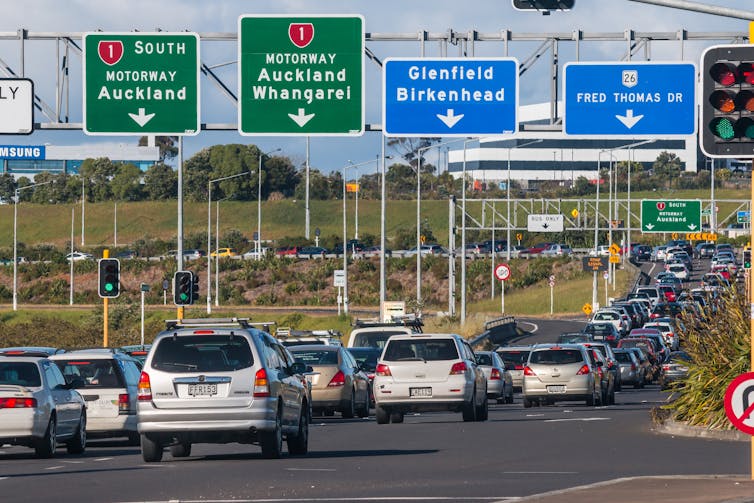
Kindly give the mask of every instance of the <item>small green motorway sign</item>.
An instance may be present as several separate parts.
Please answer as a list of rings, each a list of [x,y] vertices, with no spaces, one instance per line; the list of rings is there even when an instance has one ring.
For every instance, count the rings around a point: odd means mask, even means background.
[[[312,15],[291,17],[282,15],[241,15],[239,19],[239,107],[238,128],[241,135],[290,135],[355,136],[363,134],[364,126],[364,18],[358,15]]]
[[[641,231],[645,233],[687,232],[699,232],[701,228],[701,201],[697,200],[641,200]]]
[[[84,133],[92,135],[197,135],[200,129],[199,74],[199,36],[194,33],[114,33],[95,32],[83,34],[83,111]]]

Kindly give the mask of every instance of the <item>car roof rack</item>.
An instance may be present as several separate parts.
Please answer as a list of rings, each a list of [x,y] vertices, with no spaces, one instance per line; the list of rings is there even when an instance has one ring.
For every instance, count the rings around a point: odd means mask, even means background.
[[[381,320],[377,317],[371,318],[357,318],[352,326],[356,328],[375,327],[406,326],[410,326],[415,328],[420,331],[424,324],[421,316],[414,313],[401,315],[394,315],[391,317],[391,321],[386,322]]]
[[[191,319],[187,318],[181,319],[165,320],[166,326],[168,330],[176,328],[196,327],[217,326],[237,327],[248,328],[252,325],[260,325],[263,323],[250,323],[249,318],[240,318],[234,317],[232,318],[203,318]],[[274,324],[274,322],[268,322],[263,325],[269,325]]]

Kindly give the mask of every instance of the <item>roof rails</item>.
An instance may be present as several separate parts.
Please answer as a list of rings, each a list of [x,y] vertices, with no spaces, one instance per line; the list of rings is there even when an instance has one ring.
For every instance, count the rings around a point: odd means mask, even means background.
[[[215,326],[228,326],[246,328],[250,327],[249,318],[235,318],[210,318],[188,319],[183,319],[165,320],[167,329],[190,327]]]
[[[414,313],[401,315],[393,315],[390,322],[381,321],[378,317],[370,318],[357,318],[353,324],[355,328],[372,327],[406,326],[410,326],[419,329],[424,325],[420,315]]]

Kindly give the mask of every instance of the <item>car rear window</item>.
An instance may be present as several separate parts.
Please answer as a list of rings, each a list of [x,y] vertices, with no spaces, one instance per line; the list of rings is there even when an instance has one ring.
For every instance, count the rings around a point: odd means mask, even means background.
[[[558,338],[558,342],[563,344],[570,343],[576,343],[589,341],[591,338],[589,334],[583,333],[579,333],[577,334],[561,334]]]
[[[116,370],[114,360],[110,359],[77,358],[68,360],[55,360],[54,362],[62,372],[67,382],[70,383],[75,379],[79,379],[83,380],[85,388],[120,388],[125,387],[121,373]]]
[[[626,363],[628,364],[633,363],[628,353],[618,352],[614,352],[616,360],[620,363]]]
[[[593,325],[587,325],[584,330],[587,333],[595,335],[610,335],[614,333],[614,325],[602,324],[595,324]]]
[[[491,355],[487,354],[478,354],[476,355],[477,363],[480,365],[488,366],[492,366],[493,364]]]
[[[497,351],[498,354],[506,364],[513,364],[516,370],[521,370],[528,359],[530,352],[526,350],[516,351],[518,350],[510,351]]]
[[[35,363],[29,362],[0,362],[0,384],[7,385],[33,387],[37,387],[41,386],[41,379],[38,367]]]
[[[373,371],[376,369],[377,362],[381,354],[381,350],[376,350],[372,348],[349,348],[349,351],[363,369]]]
[[[151,365],[155,369],[163,371],[176,373],[197,371],[204,372],[213,372],[232,371],[247,368],[253,366],[253,356],[247,340],[243,337],[216,335],[191,335],[178,337],[169,337],[160,340],[155,350]]]
[[[356,347],[367,347],[384,348],[386,342],[391,336],[396,335],[406,334],[406,330],[379,330],[375,331],[365,331],[355,334],[350,345]]]
[[[583,357],[581,351],[574,349],[554,349],[550,350],[545,350],[533,351],[530,356],[529,362],[532,364],[557,364],[562,365],[583,362]]]
[[[641,341],[623,340],[618,344],[622,348],[638,348],[642,349],[646,352],[653,352],[654,348],[652,344],[648,341]]]
[[[413,339],[399,339],[389,341],[385,351],[383,359],[387,361],[395,361],[418,360],[431,361],[454,360],[459,359],[458,353],[455,343],[452,339],[425,339],[421,340]]]
[[[337,351],[307,350],[291,350],[296,360],[307,365],[338,365],[338,356]]]

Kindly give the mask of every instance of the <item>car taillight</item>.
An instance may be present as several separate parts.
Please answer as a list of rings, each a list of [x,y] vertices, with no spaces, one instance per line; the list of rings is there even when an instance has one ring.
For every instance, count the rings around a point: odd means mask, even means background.
[[[632,363],[631,365],[631,369],[632,371],[636,371],[637,369],[636,365]]]
[[[650,319],[660,318],[658,317],[660,317],[659,313],[651,313],[650,315]]]
[[[126,392],[122,394],[119,394],[118,399],[118,406],[119,414],[126,414],[130,413],[129,404],[129,396]]]
[[[267,397],[271,396],[269,384],[267,377],[266,369],[262,368],[257,371],[255,375],[253,395],[255,397]]]
[[[491,374],[489,380],[501,380],[501,378],[500,373],[498,369],[493,368],[491,371]]]
[[[327,386],[330,387],[335,387],[344,386],[345,384],[345,376],[342,371],[339,370],[332,378],[328,384]]]
[[[146,372],[142,372],[138,384],[137,389],[138,401],[151,401],[152,399],[151,385],[149,376]]]
[[[614,335],[609,335],[605,338],[609,341],[615,341],[615,339],[616,339]]]
[[[10,398],[0,398],[0,409],[9,408],[34,408],[38,405],[36,399],[32,398],[18,398],[12,397]]]
[[[662,367],[664,371],[667,371],[671,369],[671,365],[669,364],[664,364]]]
[[[465,362],[458,362],[454,364],[453,364],[450,370],[449,375],[455,375],[464,374],[467,368]]]
[[[527,376],[536,376],[535,372],[529,367],[528,366],[524,366],[524,375]]]
[[[375,372],[376,376],[392,376],[389,366],[381,363],[376,366]]]
[[[576,375],[586,375],[590,373],[590,369],[589,369],[588,365],[585,364],[578,370]]]

